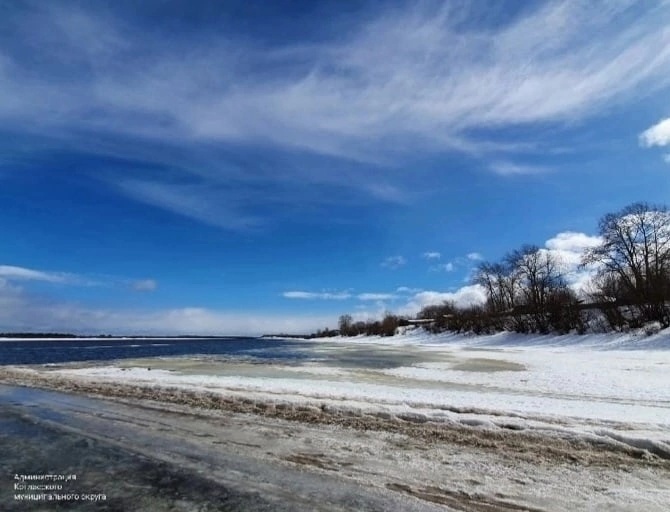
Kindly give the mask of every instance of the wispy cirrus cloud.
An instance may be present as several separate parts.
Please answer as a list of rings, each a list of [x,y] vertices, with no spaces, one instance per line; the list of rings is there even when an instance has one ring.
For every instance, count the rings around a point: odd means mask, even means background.
[[[224,229],[242,231],[265,225],[269,216],[263,202],[277,197],[283,214],[308,197],[326,197],[319,187],[352,189],[370,201],[401,205],[409,203],[417,184],[407,164],[415,154],[464,153],[482,159],[482,166],[505,177],[550,171],[550,167],[528,164],[539,151],[534,126],[564,128],[670,84],[670,6],[661,1],[580,2],[557,0],[517,7],[496,23],[482,23],[484,7],[478,3],[410,2],[358,13],[339,30],[327,31],[317,40],[297,37],[272,44],[218,29],[217,19],[198,27],[207,37],[194,37],[188,23],[164,26],[121,4],[25,3],[4,13],[0,30],[0,127],[40,139],[45,145],[91,153],[125,157],[130,154],[148,164],[166,167],[186,181],[176,181],[161,174],[114,178],[116,189],[132,199]],[[212,151],[213,147],[254,152],[258,149],[317,157],[320,165],[269,164],[271,170],[229,165],[229,156]],[[665,124],[660,123],[643,134],[644,144],[662,144]],[[373,164],[361,172],[340,172],[331,161]],[[236,191],[245,190],[241,200],[225,183],[236,180]],[[287,184],[284,188],[271,187],[280,179]]]
[[[376,159],[383,148],[396,154],[422,147],[436,150],[481,151],[493,142],[477,130],[540,123],[564,123],[582,119],[640,92],[657,89],[670,83],[670,8],[662,2],[576,2],[560,0],[521,8],[511,20],[493,26],[475,23],[482,16],[476,4],[411,3],[389,7],[375,16],[362,16],[340,37],[317,42],[296,42],[270,47],[213,32],[206,42],[176,32],[167,38],[161,28],[145,31],[146,19],[127,17],[111,8],[97,9],[64,5],[34,6],[6,18],[5,33],[27,39],[26,33],[37,25],[42,29],[32,44],[49,48],[35,74],[21,58],[26,49],[16,44],[6,45],[0,59],[1,90],[0,117],[41,130],[78,129],[113,132],[170,141],[189,140],[263,143],[349,158]],[[525,167],[511,163],[494,165],[497,172],[518,173]],[[68,74],[68,80],[53,80]]]
[[[248,213],[250,205],[244,205],[244,198],[224,190],[218,190],[216,185],[202,183],[196,184],[178,184],[153,181],[127,180],[115,184],[127,195],[139,201],[156,206],[165,210],[215,226],[234,231],[245,231],[257,228],[263,224],[263,220]]]
[[[424,252],[422,255],[423,258],[429,260],[439,260],[441,257],[441,253],[436,251],[430,251],[428,252]]]
[[[52,271],[33,269],[21,266],[5,265],[0,265],[0,278],[4,279],[10,282],[16,282],[20,281],[27,282],[40,282],[76,286],[101,286],[109,282],[111,278],[99,276],[91,276],[67,272]]]
[[[388,293],[362,293],[357,295],[357,299],[361,301],[379,301],[394,300],[398,298],[398,296],[394,294]]]
[[[137,291],[154,291],[158,285],[157,281],[153,279],[143,279],[135,280],[107,275],[90,275],[65,272],[38,270],[20,266],[6,265],[0,265],[0,280],[9,283],[18,283],[41,282],[59,285],[93,287],[128,287]]]
[[[295,291],[287,291],[282,293],[282,297],[290,299],[317,300],[343,300],[350,299],[353,295],[347,291],[323,292],[312,292],[293,290]]]
[[[524,175],[542,174],[552,170],[544,166],[537,166],[517,163],[506,161],[497,161],[490,164],[490,169],[495,173],[503,176]]]
[[[13,281],[42,281],[52,283],[64,283],[77,281],[79,280],[78,276],[60,272],[52,272],[32,269],[23,267],[7,265],[0,265],[0,278]]]
[[[439,271],[448,272],[453,272],[456,268],[454,263],[452,262],[447,262],[447,263],[436,265],[430,266],[430,270],[434,272],[441,272]]]
[[[145,279],[141,280],[137,280],[132,283],[132,287],[135,291],[146,292],[150,292],[154,291],[158,288],[158,284],[156,280],[152,279]]]
[[[327,326],[332,328],[337,324],[334,316],[270,314],[261,314],[257,311],[253,312],[228,311],[199,307],[186,307],[166,309],[128,310],[121,308],[115,309],[91,308],[72,303],[62,302],[57,303],[41,301],[15,290],[8,289],[0,283],[0,331],[7,332],[70,332],[86,334],[97,334],[104,333],[124,335],[130,334],[175,335],[186,334],[217,335],[224,334],[257,335],[268,333],[310,333]]]
[[[432,265],[428,268],[431,272],[453,272],[459,269],[471,269],[475,263],[482,260],[483,256],[477,252],[472,252],[465,255],[454,258],[450,261],[444,263]]]
[[[110,333],[117,334],[239,334],[256,335],[266,333],[309,333],[326,326],[335,327],[336,321],[335,316],[268,314],[223,310],[199,307],[159,308],[140,310],[130,310],[122,308],[95,308],[64,300],[56,300],[31,293],[24,284],[29,281],[71,285],[85,285],[91,281],[79,275],[54,272],[47,272],[18,266],[0,265],[0,332],[70,332],[90,334]],[[129,286],[138,291],[154,291],[159,284],[153,279],[133,280],[117,279],[103,284]]]
[[[401,286],[395,289],[396,293],[401,294],[414,294],[423,291],[421,288],[417,288],[404,286]]]
[[[392,270],[395,270],[405,265],[407,261],[403,256],[398,255],[392,256],[386,258],[381,264],[382,267]]]
[[[294,291],[283,292],[282,297],[290,299],[319,300],[344,300],[354,298],[360,301],[366,302],[369,301],[378,301],[393,300],[399,297],[398,295],[391,293],[383,293],[369,292],[359,293],[354,295],[351,291],[325,291],[317,292],[299,291]]]

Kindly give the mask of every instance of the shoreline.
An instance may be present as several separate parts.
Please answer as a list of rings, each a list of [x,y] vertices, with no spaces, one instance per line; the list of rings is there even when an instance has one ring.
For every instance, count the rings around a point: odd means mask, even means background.
[[[425,421],[419,416],[394,417],[378,413],[267,401],[185,390],[77,380],[37,373],[32,369],[0,368],[0,383],[21,387],[28,394],[57,393],[61,400],[40,400],[23,406],[26,415],[34,415],[45,409],[47,419],[53,410],[67,431],[118,447],[202,475],[219,485],[277,497],[283,506],[307,492],[312,501],[297,508],[328,510],[446,510],[467,510],[493,512],[531,511],[540,512],[589,509],[666,511],[670,493],[670,460],[623,444],[590,442],[509,429],[492,429]],[[324,489],[344,489],[326,502],[322,502]],[[95,401],[95,406],[71,407],[80,400]],[[231,482],[231,466],[236,476]]]
[[[222,411],[240,414],[253,414],[263,417],[317,425],[334,425],[355,430],[387,432],[405,435],[427,443],[447,443],[505,452],[506,456],[528,461],[542,460],[613,466],[620,464],[638,464],[670,469],[670,453],[653,447],[638,448],[621,443],[606,443],[596,439],[577,439],[520,430],[512,424],[497,430],[437,421],[412,413],[390,415],[385,412],[379,412],[284,402],[263,401],[256,398],[227,396],[212,392],[199,392],[185,389],[81,380],[35,372],[27,372],[11,368],[0,368],[0,383],[76,394],[113,400],[129,400],[168,406],[183,406],[191,409],[190,414],[197,414],[206,411]]]
[[[257,353],[124,358],[108,360],[0,366],[0,383],[18,386],[9,405],[28,417],[38,416],[76,431],[77,435],[119,445],[123,449],[200,473],[210,471],[218,485],[230,483],[229,467],[245,468],[232,482],[242,492],[250,480],[278,483],[270,488],[258,488],[290,504],[309,479],[309,506],[297,506],[293,509],[348,510],[418,510],[531,511],[597,510],[666,512],[670,497],[670,426],[667,422],[670,342],[666,335],[640,339],[615,337],[600,338],[492,336],[484,337],[433,337],[418,333],[397,338],[393,343],[375,339],[330,339],[294,347],[290,357],[255,357]],[[326,506],[319,507],[325,487],[345,489]],[[387,501],[388,506],[357,507],[359,496]],[[0,407],[7,395],[0,384]]]

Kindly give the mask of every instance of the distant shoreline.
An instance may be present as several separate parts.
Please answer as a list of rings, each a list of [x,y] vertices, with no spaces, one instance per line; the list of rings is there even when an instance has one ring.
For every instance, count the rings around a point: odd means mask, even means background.
[[[70,339],[81,340],[95,340],[99,339],[106,340],[137,339],[248,339],[257,339],[266,336],[238,335],[111,335],[107,334],[99,335],[81,335],[65,333],[0,333],[0,341],[33,340],[52,340],[61,339],[66,340]]]

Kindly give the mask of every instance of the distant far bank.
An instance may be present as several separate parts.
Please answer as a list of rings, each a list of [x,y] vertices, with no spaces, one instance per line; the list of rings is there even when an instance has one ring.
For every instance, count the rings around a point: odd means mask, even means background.
[[[9,332],[5,333],[0,333],[0,339],[231,339],[256,338],[259,336],[241,335],[148,335],[140,335],[142,334],[128,335],[96,334],[97,335],[84,334],[62,333],[24,332]]]

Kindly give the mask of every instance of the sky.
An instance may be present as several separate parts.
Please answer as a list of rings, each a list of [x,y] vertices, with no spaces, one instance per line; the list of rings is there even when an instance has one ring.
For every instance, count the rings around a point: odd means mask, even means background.
[[[257,334],[334,328],[341,313],[368,320],[388,311],[411,316],[424,306],[449,300],[465,306],[482,300],[482,291],[470,281],[480,261],[495,261],[524,244],[533,244],[562,255],[575,288],[585,277],[577,268],[580,251],[596,243],[598,218],[636,201],[665,204],[670,190],[670,1],[417,1],[413,2],[331,1],[135,1],[0,1],[0,331],[47,331],[124,334]]]

